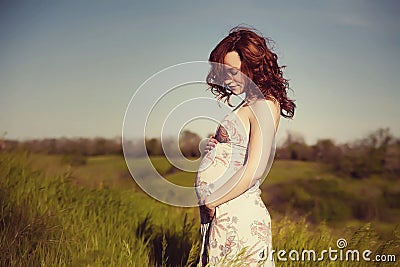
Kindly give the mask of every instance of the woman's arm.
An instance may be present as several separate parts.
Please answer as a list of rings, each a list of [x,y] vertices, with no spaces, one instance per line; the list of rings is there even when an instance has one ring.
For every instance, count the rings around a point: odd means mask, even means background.
[[[248,157],[246,163],[222,186],[205,199],[206,206],[210,209],[228,201],[242,194],[256,183],[257,179],[262,178],[267,166],[275,134],[275,125],[273,117],[270,111],[269,106],[265,101],[258,101],[250,107],[251,111],[249,116],[250,126],[250,133],[248,153]]]

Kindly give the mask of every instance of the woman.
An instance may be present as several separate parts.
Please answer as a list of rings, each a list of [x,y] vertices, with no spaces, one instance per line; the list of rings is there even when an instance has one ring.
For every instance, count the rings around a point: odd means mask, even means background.
[[[202,242],[200,265],[216,266],[235,263],[240,266],[274,266],[272,256],[271,218],[260,196],[261,192],[259,186],[271,166],[275,150],[275,136],[281,115],[286,118],[293,118],[296,105],[287,96],[288,82],[283,76],[281,68],[277,62],[277,56],[267,46],[268,40],[248,27],[235,27],[212,51],[209,58],[211,69],[207,77],[207,82],[214,94],[230,104],[230,96],[245,94],[244,100],[229,114],[223,119],[216,132],[210,139],[201,162],[195,183],[200,206]]]

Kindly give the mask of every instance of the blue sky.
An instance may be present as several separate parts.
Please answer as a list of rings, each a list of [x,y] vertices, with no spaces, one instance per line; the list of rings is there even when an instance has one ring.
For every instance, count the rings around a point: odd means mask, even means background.
[[[148,3],[129,1],[100,1],[1,1],[0,9],[0,133],[7,131],[7,138],[16,139],[51,137],[115,137],[120,136],[125,110],[135,90],[151,75],[169,66],[188,61],[207,60],[210,52],[232,27],[242,23],[253,26],[275,41],[280,64],[287,65],[285,73],[290,80],[293,91],[288,95],[295,99],[298,106],[294,120],[281,119],[279,138],[284,138],[287,131],[299,132],[309,144],[321,138],[331,138],[339,142],[350,141],[361,137],[381,127],[389,127],[394,135],[400,136],[400,131],[398,102],[400,98],[400,52],[400,4],[396,1],[353,0],[349,1],[201,1],[190,3],[186,1],[168,1]]]

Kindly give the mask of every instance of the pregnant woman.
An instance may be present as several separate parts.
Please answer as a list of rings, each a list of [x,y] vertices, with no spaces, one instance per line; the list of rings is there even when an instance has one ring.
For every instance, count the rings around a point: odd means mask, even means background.
[[[240,266],[275,266],[271,256],[272,252],[271,218],[267,209],[261,198],[260,185],[271,167],[275,151],[275,137],[280,117],[293,118],[296,105],[287,96],[288,82],[283,76],[281,68],[278,64],[277,55],[268,48],[269,41],[253,29],[245,27],[235,27],[212,51],[209,58],[211,69],[207,77],[207,82],[214,94],[230,103],[230,95],[243,95],[243,101],[222,120],[215,134],[210,139],[199,167],[195,184],[200,207],[202,243],[200,265],[219,266],[236,264]]]

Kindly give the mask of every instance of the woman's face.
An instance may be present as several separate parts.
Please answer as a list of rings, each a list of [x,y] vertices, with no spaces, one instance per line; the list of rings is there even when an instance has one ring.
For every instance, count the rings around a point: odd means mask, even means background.
[[[233,94],[238,95],[243,93],[244,91],[244,78],[242,72],[240,71],[241,67],[241,60],[239,54],[235,51],[231,51],[226,54],[224,58],[225,69],[226,73],[225,84],[229,86]]]

